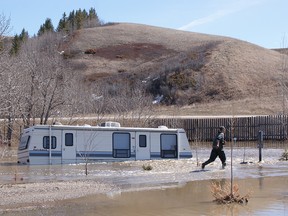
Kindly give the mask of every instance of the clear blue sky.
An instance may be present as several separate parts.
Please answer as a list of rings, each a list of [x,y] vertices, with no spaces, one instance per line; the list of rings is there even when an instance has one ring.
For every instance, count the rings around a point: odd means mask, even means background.
[[[105,22],[124,22],[144,24],[155,26],[216,35],[228,36],[250,42],[266,48],[279,48],[288,47],[286,42],[288,35],[288,0],[49,0],[45,1],[37,0],[0,0],[0,13],[11,19],[11,25],[13,28],[9,35],[19,34],[23,28],[31,35],[36,34],[40,26],[45,22],[46,18],[51,18],[55,29],[63,13],[69,14],[72,10],[83,9],[89,10],[91,7],[95,8],[99,18]]]

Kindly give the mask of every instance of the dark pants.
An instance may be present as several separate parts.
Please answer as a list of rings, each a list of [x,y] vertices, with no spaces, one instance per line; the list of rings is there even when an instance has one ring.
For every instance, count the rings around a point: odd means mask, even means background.
[[[222,163],[222,165],[227,165],[225,164],[226,160],[226,156],[224,151],[220,149],[215,149],[213,148],[210,155],[210,158],[205,162],[202,164],[205,166],[214,161],[215,161],[215,159],[219,156],[220,159]]]

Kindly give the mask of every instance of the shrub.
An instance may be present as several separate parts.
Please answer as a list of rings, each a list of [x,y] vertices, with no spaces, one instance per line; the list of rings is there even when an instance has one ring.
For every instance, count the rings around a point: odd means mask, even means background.
[[[232,190],[232,194],[231,191],[231,186],[228,184],[227,184],[222,187],[221,186],[221,185],[216,183],[212,183],[211,186],[211,190],[212,194],[215,199],[214,201],[218,203],[219,204],[224,204],[237,203],[244,204],[248,203],[248,200],[250,196],[250,193],[246,194],[245,196],[241,196],[239,192],[239,186],[236,184],[234,184]]]
[[[281,158],[280,159],[280,160],[287,161],[288,159],[288,149],[286,149],[282,154]]]
[[[96,54],[96,49],[87,49],[87,51],[86,49],[84,53],[87,54]]]
[[[148,171],[149,171],[153,169],[151,165],[144,165],[142,166],[143,170]]]

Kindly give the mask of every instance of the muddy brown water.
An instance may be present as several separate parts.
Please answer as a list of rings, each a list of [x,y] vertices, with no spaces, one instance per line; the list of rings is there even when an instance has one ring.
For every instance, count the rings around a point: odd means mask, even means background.
[[[247,150],[245,159],[248,163],[243,165],[243,149],[236,150],[234,152],[233,166],[234,174],[234,182],[239,185],[241,196],[251,192],[248,204],[244,205],[237,204],[219,205],[214,202],[211,191],[211,182],[217,182],[223,184],[230,182],[230,169],[228,165],[225,170],[219,170],[220,164],[219,159],[207,167],[208,172],[197,172],[196,157],[190,160],[148,161],[153,167],[153,171],[145,172],[141,167],[144,162],[139,161],[119,163],[96,163],[89,166],[89,178],[119,185],[120,190],[114,190],[105,194],[98,194],[60,201],[50,204],[43,203],[35,208],[29,208],[31,205],[9,211],[3,211],[1,215],[17,215],[21,216],[28,215],[49,215],[90,216],[94,215],[105,216],[149,216],[154,215],[165,216],[216,215],[265,215],[273,215],[288,216],[288,163],[277,160],[284,150],[268,149],[263,151],[263,162],[259,164],[256,150]],[[20,166],[6,165],[0,167],[0,180],[1,184],[11,183],[11,179],[16,171],[27,183],[33,182],[80,180],[84,178],[82,165],[38,166]],[[210,149],[199,149],[198,154],[200,159],[209,157]],[[232,161],[227,150],[227,162]]]
[[[220,205],[214,202],[211,191],[211,182],[217,182],[222,184],[230,180],[224,179],[196,181],[190,182],[184,185],[154,189],[137,191],[129,191],[113,194],[101,194],[83,197],[76,199],[61,201],[52,207],[46,208],[39,208],[26,212],[16,214],[19,215],[62,215],[77,216],[81,215],[90,216],[96,215],[103,216],[116,216],[120,215],[131,216],[149,216],[153,215],[162,216],[179,215],[183,216],[200,215],[209,215],[213,216],[228,215],[257,215],[261,216],[270,215],[288,215],[288,192],[287,188],[288,182],[288,177],[265,177],[261,178],[234,180],[239,186],[241,195],[245,195],[251,191],[251,196],[245,205],[238,204]]]

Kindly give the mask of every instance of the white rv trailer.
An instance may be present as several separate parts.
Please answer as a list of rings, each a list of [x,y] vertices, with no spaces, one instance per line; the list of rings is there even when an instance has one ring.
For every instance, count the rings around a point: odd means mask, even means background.
[[[18,154],[18,163],[25,164],[59,164],[78,163],[90,161],[100,161],[98,160],[111,161],[138,160],[191,158],[192,154],[184,129],[169,129],[163,125],[156,128],[144,128],[122,127],[116,122],[107,122],[98,126],[92,126],[86,125],[82,126],[60,125],[36,125],[26,129],[23,131],[19,145]]]

